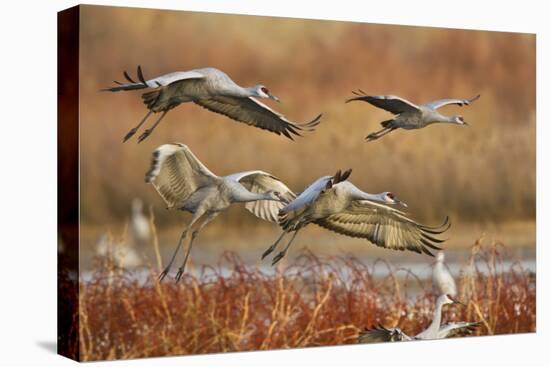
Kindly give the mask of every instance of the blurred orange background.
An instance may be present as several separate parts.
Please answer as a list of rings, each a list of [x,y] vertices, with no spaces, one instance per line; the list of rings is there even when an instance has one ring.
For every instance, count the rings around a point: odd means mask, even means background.
[[[265,17],[90,6],[83,6],[81,21],[80,110],[81,166],[81,219],[83,233],[122,228],[129,214],[132,199],[139,196],[154,212],[159,230],[181,229],[188,216],[164,210],[164,204],[152,187],[144,182],[152,151],[159,145],[170,142],[186,143],[202,162],[218,175],[260,168],[278,176],[297,192],[320,176],[334,173],[338,169],[353,168],[351,181],[367,192],[393,191],[407,204],[412,218],[435,224],[448,214],[455,223],[477,228],[472,238],[484,233],[484,228],[515,228],[519,225],[530,243],[534,245],[535,195],[535,35]],[[141,65],[147,79],[170,72],[209,66],[221,69],[242,87],[262,83],[281,99],[281,104],[266,102],[294,122],[305,122],[324,112],[321,124],[316,131],[293,142],[283,137],[239,123],[191,104],[183,104],[171,111],[151,136],[139,145],[135,138],[123,144],[121,139],[147,112],[140,99],[141,91],[112,93],[98,91],[116,80],[123,81],[122,72],[126,69],[133,77],[137,65]],[[358,87],[370,94],[395,94],[417,103],[443,98],[469,98],[481,93],[481,98],[469,107],[448,106],[441,110],[445,115],[462,114],[471,127],[443,125],[416,131],[397,131],[375,142],[365,144],[364,137],[392,115],[365,103],[343,103]],[[219,238],[256,227],[275,228],[256,219],[240,206],[228,210],[203,231]]]

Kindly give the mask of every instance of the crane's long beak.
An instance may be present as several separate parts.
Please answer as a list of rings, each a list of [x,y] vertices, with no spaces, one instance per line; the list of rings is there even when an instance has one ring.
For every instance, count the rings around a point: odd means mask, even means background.
[[[403,206],[404,207],[408,207],[408,205],[406,203],[395,197],[394,198],[395,203]]]
[[[276,102],[280,102],[280,99],[272,94],[270,93],[268,93],[269,98],[275,100]]]

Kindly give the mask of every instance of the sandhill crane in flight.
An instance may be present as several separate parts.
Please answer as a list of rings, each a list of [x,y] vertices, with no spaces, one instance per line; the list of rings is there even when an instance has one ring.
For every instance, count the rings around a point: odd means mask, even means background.
[[[134,245],[144,245],[150,240],[151,236],[151,230],[149,221],[143,212],[143,203],[141,199],[135,198],[132,202],[132,210],[130,220],[130,224],[129,228],[130,232],[130,237]]]
[[[444,251],[440,251],[436,257],[436,262],[434,266],[432,275],[432,279],[436,294],[440,295],[444,294],[448,294],[454,297],[457,295],[457,287],[454,279],[452,275],[448,269],[444,261],[445,259]]]
[[[359,335],[358,343],[370,343],[387,342],[417,340],[441,339],[461,334],[467,334],[472,332],[481,323],[477,322],[454,322],[441,325],[442,309],[444,305],[453,304],[462,304],[454,299],[452,296],[444,294],[438,297],[433,314],[433,321],[425,330],[413,337],[408,336],[399,328],[386,328],[380,325],[374,328],[366,330]]]
[[[274,251],[285,234],[294,232],[290,240],[282,251],[272,259],[272,266],[282,259],[296,236],[298,231],[310,223],[314,223],[329,230],[352,237],[365,238],[377,246],[400,251],[407,250],[426,254],[433,256],[430,250],[441,250],[437,245],[445,241],[431,236],[443,233],[450,227],[447,217],[444,223],[438,227],[429,227],[418,223],[410,219],[403,212],[381,204],[399,204],[406,206],[392,192],[385,192],[377,194],[370,194],[362,191],[346,179],[351,175],[351,169],[343,173],[339,170],[334,176],[325,176],[320,178],[312,184],[295,199],[279,211],[279,223],[284,231],[274,244],[263,253],[262,259]]]
[[[257,85],[249,87],[242,87],[238,85],[225,73],[215,68],[203,68],[170,73],[146,81],[139,65],[137,69],[138,82],[134,81],[127,72],[123,73],[129,83],[120,83],[115,81],[117,86],[101,90],[112,92],[145,89],[154,89],[141,95],[148,110],[146,116],[132,129],[126,135],[123,140],[126,141],[133,136],[152,113],[163,112],[158,120],[137,139],[139,143],[149,136],[169,110],[184,102],[193,102],[213,112],[222,114],[234,120],[253,126],[270,131],[278,135],[282,134],[288,138],[293,139],[292,134],[300,136],[300,131],[312,131],[320,122],[321,114],[308,123],[300,124],[287,120],[284,116],[258,101],[255,97],[271,99],[279,101],[264,85]]]
[[[150,168],[146,175],[146,182],[151,183],[170,209],[184,210],[193,214],[192,219],[182,232],[179,241],[170,261],[160,276],[161,280],[166,276],[187,234],[195,224],[183,263],[179,269],[176,278],[177,282],[183,274],[185,267],[193,242],[201,229],[221,212],[234,203],[245,202],[245,208],[259,218],[276,223],[278,211],[295,198],[295,194],[280,180],[268,173],[258,170],[235,173],[230,175],[221,177],[214,174],[202,164],[186,145],[180,144],[166,144],[161,146],[154,151]]]
[[[369,134],[366,138],[367,141],[375,140],[397,129],[401,128],[407,130],[420,129],[435,123],[447,123],[466,126],[467,124],[461,115],[456,115],[449,117],[439,113],[437,109],[444,106],[454,104],[461,106],[470,104],[478,99],[480,95],[470,99],[443,99],[437,100],[421,105],[417,105],[400,97],[391,95],[383,96],[370,96],[360,90],[352,93],[358,96],[347,100],[346,103],[353,101],[362,101],[367,102],[374,106],[390,112],[396,115],[392,119],[381,122],[383,129]]]

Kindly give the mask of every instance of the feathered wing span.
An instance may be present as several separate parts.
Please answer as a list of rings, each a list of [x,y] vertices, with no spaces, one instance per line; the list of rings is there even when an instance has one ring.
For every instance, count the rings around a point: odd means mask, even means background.
[[[182,71],[169,73],[149,80],[145,80],[141,67],[138,65],[137,71],[138,81],[133,80],[125,70],[123,73],[124,77],[127,79],[128,83],[122,83],[115,81],[116,86],[108,88],[102,89],[102,91],[109,91],[113,92],[133,90],[152,88],[156,88],[168,85],[178,81],[193,79],[201,79],[205,77],[204,75],[196,71]]]
[[[470,99],[442,99],[429,102],[423,105],[424,106],[434,110],[444,106],[449,105],[455,104],[460,106],[469,105],[473,102],[480,98],[480,97],[479,93],[478,95]]]
[[[472,334],[481,324],[481,322],[456,322],[454,323],[449,323],[442,325],[438,333],[438,338],[448,338],[461,335],[465,335]]]
[[[222,114],[234,120],[253,126],[270,131],[278,135],[282,134],[293,141],[293,135],[301,136],[300,131],[312,131],[320,122],[321,114],[308,123],[300,124],[287,120],[283,115],[273,110],[266,105],[251,97],[216,96],[216,97],[194,100],[195,103],[213,112]]]
[[[145,181],[152,184],[159,194],[164,200],[169,208],[171,208],[188,199],[197,189],[214,181],[220,180],[220,178],[211,172],[207,167],[202,164],[186,145],[182,144],[165,144],[156,149],[153,154],[150,168],[146,174]]]
[[[293,191],[289,188],[278,178],[268,173],[257,170],[238,173],[226,177],[226,179],[232,179],[239,182],[249,191],[255,193],[264,193],[268,191],[274,191],[278,192],[283,200],[282,202],[271,200],[263,200],[247,202],[244,207],[257,217],[264,220],[277,223],[278,219],[278,212],[296,197]]]
[[[307,223],[312,220],[307,218],[302,218],[302,220],[297,221],[312,204],[328,191],[332,189],[333,185],[341,181],[342,175],[340,170],[335,176],[323,176],[310,185],[291,202],[279,211],[278,220],[281,227],[286,231],[296,230]],[[347,178],[351,172],[351,170],[344,172],[344,174]]]
[[[354,97],[347,100],[346,103],[353,101],[362,101],[367,102],[374,106],[385,110],[394,114],[400,114],[406,112],[415,112],[419,111],[419,107],[415,104],[407,100],[397,96],[390,95],[374,96],[366,95],[363,91],[359,90],[358,92],[352,92],[358,97]]]
[[[281,210],[282,213],[288,213],[305,208],[313,203],[325,189],[328,183],[332,180],[332,176],[323,176],[314,182],[309,186],[295,199]]]
[[[430,250],[439,250],[438,245],[445,241],[432,236],[446,231],[450,226],[448,216],[442,226],[434,228],[425,226],[409,219],[400,211],[369,201],[363,200],[353,202],[345,211],[314,221],[320,226],[338,233],[352,237],[365,238],[377,246],[400,251],[407,250],[434,256]]]
[[[362,332],[360,334],[358,338],[358,343],[371,343],[392,342],[401,341],[412,340],[409,336],[404,333],[398,328],[386,328],[381,325],[375,327],[370,329],[366,329]]]

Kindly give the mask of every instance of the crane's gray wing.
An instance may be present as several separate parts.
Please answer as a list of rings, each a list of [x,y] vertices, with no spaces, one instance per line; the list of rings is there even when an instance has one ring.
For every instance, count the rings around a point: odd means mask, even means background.
[[[215,183],[221,179],[210,171],[207,167],[202,164],[186,145],[182,144],[165,144],[156,149],[153,153],[150,168],[146,174],[145,181],[152,184],[159,194],[164,200],[170,209],[173,207],[184,202],[199,188]]]
[[[460,106],[469,105],[473,102],[480,98],[480,94],[470,99],[442,99],[429,102],[423,105],[423,106],[434,110],[447,105],[455,104]]]
[[[181,71],[169,73],[146,81],[140,66],[137,67],[137,81],[131,78],[126,71],[123,74],[129,83],[122,83],[115,81],[116,86],[108,88],[102,89],[102,91],[109,91],[113,92],[142,89],[151,88],[156,88],[168,85],[182,80],[201,79],[205,78],[205,75],[197,71]]]
[[[438,333],[438,338],[444,338],[457,336],[462,335],[472,334],[481,324],[481,322],[457,322],[455,323],[448,323],[441,326]]]
[[[448,216],[440,227],[429,227],[418,223],[408,218],[401,212],[384,205],[365,200],[353,202],[346,210],[328,217],[313,222],[325,228],[347,236],[367,239],[377,246],[400,251],[408,250],[433,256],[430,250],[439,250],[438,245],[445,241],[431,236],[445,232],[450,226]]]
[[[283,201],[262,200],[245,203],[245,208],[260,219],[276,223],[278,222],[278,212],[297,196],[278,178],[268,173],[258,170],[253,171],[242,172],[227,176],[224,178],[234,180],[240,183],[248,190],[255,193],[263,193],[269,191],[275,191],[279,193]]]
[[[386,328],[383,326],[379,325],[371,329],[366,329],[362,332],[360,334],[358,338],[358,343],[371,343],[392,342],[409,340],[413,340],[398,328]]]
[[[353,101],[362,101],[367,102],[374,106],[385,110],[390,112],[394,114],[400,114],[406,112],[415,112],[419,111],[419,107],[413,103],[400,97],[391,95],[374,96],[366,95],[363,91],[359,90],[358,92],[352,92],[358,96],[354,97],[347,100],[346,103]]]
[[[302,217],[304,213],[320,196],[325,194],[332,189],[334,185],[344,181],[351,175],[351,169],[350,169],[342,173],[339,169],[334,176],[324,176],[318,179],[308,187],[295,199],[279,211],[279,223],[284,230],[296,230],[299,225],[305,225],[314,219],[310,218]],[[296,219],[301,219],[300,221],[296,221]]]
[[[292,134],[300,136],[300,131],[312,131],[320,122],[321,114],[308,123],[302,124],[290,121],[279,113],[273,110],[266,105],[251,97],[244,97],[224,96],[220,95],[211,97],[194,100],[195,103],[213,112],[222,114],[234,120],[253,126],[270,131],[278,135],[282,134],[293,141]]]
[[[299,210],[306,207],[310,205],[316,200],[326,187],[328,182],[332,179],[332,176],[323,176],[314,182],[309,186],[292,201],[281,210],[282,213],[288,213],[294,211]]]

